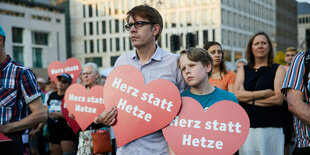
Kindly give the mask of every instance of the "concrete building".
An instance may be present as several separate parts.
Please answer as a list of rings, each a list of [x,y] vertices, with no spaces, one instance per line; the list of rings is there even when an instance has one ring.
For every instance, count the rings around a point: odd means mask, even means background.
[[[298,43],[297,36],[297,8],[297,2],[294,0],[276,0],[276,37],[275,44],[274,44],[277,51],[280,51],[285,52],[286,48],[289,47],[297,47]]]
[[[56,8],[46,4],[33,2],[21,1],[16,0],[4,1],[0,0],[0,23],[3,27],[7,35],[5,49],[6,53],[13,57],[17,61],[28,67],[35,68],[47,68],[50,63],[57,60],[64,62],[67,58],[66,51],[65,28],[65,20],[64,15],[62,10]]]
[[[124,19],[127,11],[136,5],[147,4],[154,7],[159,10],[164,19],[164,28],[158,43],[163,49],[177,53],[181,50],[192,46],[201,47],[208,41],[217,41],[221,43],[223,47],[225,58],[230,69],[235,69],[233,64],[236,60],[245,56],[245,46],[250,36],[254,33],[260,31],[264,31],[271,37],[273,42],[275,42],[276,32],[276,0],[263,0],[259,1],[239,0],[149,0],[70,0],[70,6],[71,28],[72,50],[72,56],[78,58],[82,64],[91,61],[96,63],[102,68],[113,66],[118,56],[127,51],[132,50],[129,38],[128,32],[125,31],[124,26],[126,23]]]
[[[308,3],[302,2],[304,3],[298,3],[298,47],[301,51],[302,50],[310,49],[310,4]]]

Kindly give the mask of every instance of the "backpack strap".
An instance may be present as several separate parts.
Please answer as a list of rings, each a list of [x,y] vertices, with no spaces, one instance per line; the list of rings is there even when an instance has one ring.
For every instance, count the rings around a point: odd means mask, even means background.
[[[310,49],[308,49],[305,53],[304,59],[305,71],[303,78],[305,86],[308,96],[310,95],[310,93],[308,89],[307,90],[308,82],[308,77],[310,69]]]

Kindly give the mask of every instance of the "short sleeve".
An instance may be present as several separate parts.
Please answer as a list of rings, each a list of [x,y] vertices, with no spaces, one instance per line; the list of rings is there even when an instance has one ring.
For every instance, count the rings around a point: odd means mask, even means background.
[[[286,90],[289,88],[290,88],[298,90],[303,91],[304,88],[303,83],[303,75],[305,71],[304,62],[304,52],[301,52],[297,54],[292,61],[292,63],[290,67],[289,68],[287,73],[281,90],[283,94],[287,95],[286,94]]]
[[[41,96],[41,93],[35,77],[33,73],[30,69],[26,69],[22,71],[19,78],[20,82],[20,91],[22,92],[22,96],[23,96],[27,105],[29,103]]]

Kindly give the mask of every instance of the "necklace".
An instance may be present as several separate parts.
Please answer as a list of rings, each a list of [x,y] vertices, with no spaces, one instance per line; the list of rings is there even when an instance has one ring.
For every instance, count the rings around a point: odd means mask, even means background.
[[[219,76],[221,72],[217,72],[217,73],[211,75],[211,77],[218,77]]]

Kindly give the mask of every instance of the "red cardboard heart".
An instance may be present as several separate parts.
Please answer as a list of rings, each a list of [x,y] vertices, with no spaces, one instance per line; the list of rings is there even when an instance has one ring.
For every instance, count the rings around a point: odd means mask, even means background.
[[[7,137],[3,134],[0,132],[0,142],[9,141],[11,141],[11,139]]]
[[[117,143],[119,147],[123,146],[131,141],[161,129],[170,123],[179,111],[181,104],[181,99],[177,87],[170,81],[162,79],[154,80],[145,85],[143,76],[139,70],[136,67],[128,65],[123,65],[116,68],[109,74],[104,87],[104,96],[106,108],[109,109],[116,105],[118,112],[117,121],[113,128],[116,137]]]
[[[64,117],[74,133],[78,133],[77,132],[80,128],[80,127],[77,122],[73,119],[69,117],[69,112],[64,101],[64,100],[63,98],[61,105],[61,110]]]
[[[103,93],[103,86],[95,86],[88,91],[86,89],[83,85],[79,84],[73,84],[66,90],[65,97],[65,101],[68,111],[74,115],[75,119],[81,128],[83,132],[94,120],[96,116],[98,116],[104,111],[105,107],[102,95]]]
[[[67,73],[71,75],[72,79],[72,83],[76,83],[74,82],[78,79],[81,69],[81,65],[79,61],[77,59],[73,58],[70,58],[66,60],[65,64],[59,61],[53,61],[48,67],[48,74],[52,81],[57,81],[57,76],[61,74],[62,73]]]
[[[247,114],[241,106],[235,102],[224,100],[216,103],[209,108],[205,112],[199,102],[189,97],[182,97],[182,107],[178,115],[167,127],[163,129],[163,133],[169,145],[177,155],[184,155],[193,154],[198,155],[213,154],[211,155],[219,154],[223,155],[234,154],[243,144],[248,136],[249,128],[249,119]]]

